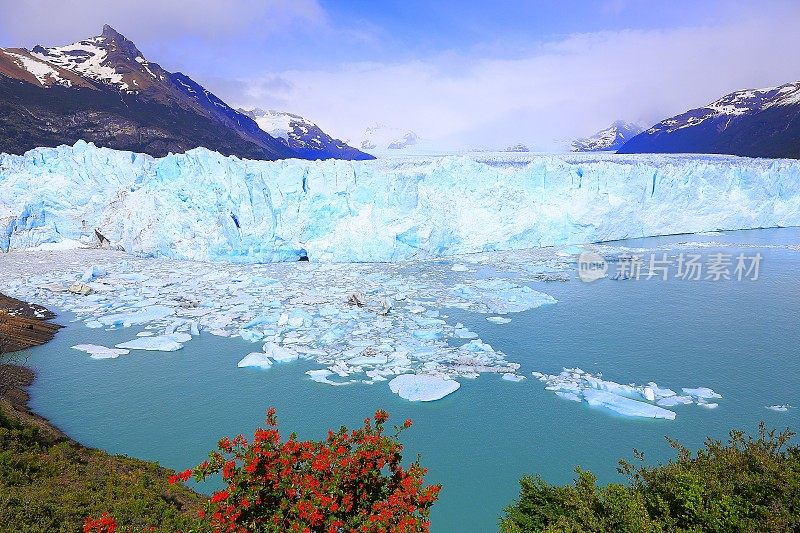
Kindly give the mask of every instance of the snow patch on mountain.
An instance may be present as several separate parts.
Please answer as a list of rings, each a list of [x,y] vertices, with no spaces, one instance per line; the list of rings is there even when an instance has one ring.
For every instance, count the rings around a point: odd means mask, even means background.
[[[359,151],[340,140],[334,138],[326,133],[315,123],[299,115],[286,112],[256,108],[251,110],[238,109],[238,111],[253,119],[261,130],[283,142],[286,146],[298,153],[302,157],[310,159],[351,159],[355,160],[372,159],[369,155]]]
[[[590,137],[575,140],[571,145],[571,151],[576,152],[611,151],[619,149],[629,140],[643,131],[643,128],[638,125],[619,120],[614,122],[611,126],[596,133]]]
[[[1,52],[12,58],[19,67],[24,69],[33,74],[42,86],[49,86],[56,83],[68,87],[72,85],[71,81],[61,77],[56,69],[45,61],[19,53],[4,49],[0,49]]]
[[[754,114],[772,107],[788,106],[800,104],[800,81],[775,87],[760,89],[750,89],[733,92],[703,107],[691,110],[687,112],[665,120],[648,129],[646,133],[650,134],[663,133],[671,133],[678,130],[699,125],[708,120],[728,117],[733,118],[746,115]],[[722,126],[723,131],[729,123]]]
[[[108,51],[104,46],[107,40],[107,36],[99,36],[61,47],[51,47],[47,48],[38,46],[33,49],[33,55],[42,60],[72,71],[102,83],[114,85],[125,91],[130,89],[129,85],[123,80],[123,74],[117,72],[115,68],[107,64]]]

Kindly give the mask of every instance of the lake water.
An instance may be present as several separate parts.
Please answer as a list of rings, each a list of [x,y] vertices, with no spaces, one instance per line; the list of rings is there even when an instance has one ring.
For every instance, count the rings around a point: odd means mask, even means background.
[[[322,438],[328,428],[356,424],[379,408],[387,409],[396,423],[412,417],[415,426],[403,436],[408,459],[420,454],[431,481],[445,484],[432,516],[433,532],[495,532],[502,509],[517,495],[519,476],[536,472],[554,484],[570,482],[576,465],[596,472],[602,482],[621,481],[615,469],[618,458],[631,458],[633,447],[644,451],[651,462],[673,457],[664,437],[674,437],[691,448],[699,447],[707,435],[722,439],[732,427],[754,431],[761,419],[773,428],[800,427],[800,409],[774,412],[765,407],[781,403],[800,406],[800,229],[777,229],[643,239],[618,244],[704,253],[759,253],[763,255],[758,281],[611,280],[534,283],[533,287],[554,296],[559,303],[512,315],[512,323],[500,325],[485,321],[486,315],[460,310],[442,309],[520,365],[528,379],[515,384],[490,374],[461,382],[461,389],[437,402],[412,404],[397,397],[383,384],[333,387],[311,381],[303,372],[320,366],[307,361],[275,365],[268,372],[236,368],[236,363],[255,346],[245,341],[204,335],[175,353],[137,352],[112,360],[94,360],[70,347],[85,341],[108,346],[131,339],[132,330],[88,330],[79,321],[62,330],[51,344],[28,351],[38,378],[31,391],[33,408],[84,444],[182,469],[202,461],[221,435],[251,434],[270,406],[276,407],[283,432],[297,431],[304,438]],[[529,374],[533,371],[553,373],[574,365],[620,383],[657,381],[661,387],[709,387],[722,394],[718,409],[703,409],[695,405],[675,407],[676,420],[631,419],[557,397]],[[72,316],[64,313],[58,320],[67,324]]]

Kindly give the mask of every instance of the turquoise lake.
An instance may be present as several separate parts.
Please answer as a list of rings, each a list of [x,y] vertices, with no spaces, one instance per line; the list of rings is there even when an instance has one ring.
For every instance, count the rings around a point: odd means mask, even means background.
[[[697,253],[762,253],[763,259],[757,281],[610,280],[531,283],[532,287],[555,297],[559,303],[511,315],[512,322],[500,325],[485,321],[486,315],[455,309],[440,309],[522,366],[519,373],[529,378],[516,384],[492,375],[461,381],[460,391],[432,403],[410,403],[391,393],[385,384],[333,387],[311,381],[303,372],[320,366],[306,361],[275,365],[267,371],[236,368],[236,363],[255,346],[248,342],[205,335],[176,352],[138,352],[111,360],[93,360],[70,346],[88,342],[110,346],[130,339],[132,330],[89,330],[65,312],[58,320],[67,325],[48,346],[29,350],[29,363],[39,375],[31,391],[33,408],[80,442],[112,452],[153,460],[180,470],[200,463],[222,435],[252,434],[269,406],[276,406],[282,430],[308,438],[322,438],[328,428],[356,424],[379,408],[387,409],[395,423],[412,417],[415,426],[403,435],[408,460],[420,454],[431,481],[445,484],[432,516],[434,532],[495,532],[503,509],[518,493],[518,480],[524,473],[537,473],[554,484],[572,481],[576,465],[596,472],[602,482],[622,481],[615,468],[619,458],[632,458],[632,448],[644,451],[650,463],[673,457],[664,436],[669,436],[696,450],[707,436],[724,439],[732,427],[754,432],[762,419],[772,428],[800,428],[800,408],[776,413],[765,406],[800,403],[800,229],[775,229],[641,239],[617,243],[635,247],[662,247],[687,241],[721,243],[698,246]],[[709,387],[723,395],[716,410],[693,406],[675,406],[676,420],[630,419],[559,398],[530,376],[532,371],[554,373],[575,365],[620,383],[657,381],[661,387]]]

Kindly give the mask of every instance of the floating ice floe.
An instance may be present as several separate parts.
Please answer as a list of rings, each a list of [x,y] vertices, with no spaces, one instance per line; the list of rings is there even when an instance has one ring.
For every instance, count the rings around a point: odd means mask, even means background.
[[[125,327],[133,325],[140,325],[160,320],[175,313],[173,309],[162,305],[154,305],[149,307],[136,311],[100,316],[97,321],[106,326],[120,326]]]
[[[292,350],[281,346],[272,342],[268,342],[262,347],[266,355],[276,362],[280,363],[293,361],[298,359],[298,353]]]
[[[133,340],[115,345],[117,348],[133,350],[154,351],[176,351],[182,349],[183,345],[180,341],[181,338],[174,335],[159,335],[161,336],[144,337],[140,337]]]
[[[624,416],[635,417],[655,418],[672,420],[676,416],[675,412],[645,402],[632,399],[625,396],[604,390],[587,389],[582,392],[584,400],[591,406],[602,407]]]
[[[532,372],[533,376],[546,384],[546,390],[554,391],[561,398],[572,401],[580,402],[584,401],[591,406],[604,408],[625,416],[666,419],[672,420],[676,416],[675,412],[665,408],[693,404],[708,409],[718,408],[718,404],[707,400],[723,397],[710,388],[683,388],[684,395],[678,395],[674,390],[660,387],[654,382],[650,382],[646,385],[622,384],[603,379],[599,374],[595,375],[578,368],[565,368],[560,374],[554,375]]]
[[[551,305],[557,303],[556,299],[549,295],[535,290],[527,286],[522,286],[504,279],[491,278],[477,280],[471,285],[458,284],[451,289],[456,295],[481,302],[489,313],[502,314],[525,311],[546,305]]]
[[[353,382],[348,381],[344,382],[334,381],[328,378],[336,374],[330,370],[324,369],[319,370],[310,370],[305,373],[309,375],[312,380],[316,382],[336,386],[349,385]]]
[[[457,272],[466,272],[469,270],[467,266],[463,265],[464,264],[456,263],[458,264],[454,264],[451,268],[452,271]]]
[[[425,402],[438,400],[456,391],[461,386],[457,381],[444,377],[432,375],[418,374],[403,374],[392,379],[389,383],[390,390],[404,399],[411,401],[421,401]]]
[[[119,357],[121,355],[125,355],[129,354],[129,349],[110,348],[98,345],[90,344],[81,344],[71,347],[74,349],[88,353],[92,359],[111,359]]]
[[[506,324],[512,321],[510,318],[508,318],[497,316],[486,317],[487,322],[488,321],[497,324]]]
[[[777,405],[767,406],[766,408],[773,411],[778,412],[786,412],[790,409],[793,409],[794,407],[788,404],[784,404],[782,405]]]
[[[501,376],[503,380],[514,382],[518,382],[522,381],[527,378],[524,376],[518,374],[510,373],[506,373]]]
[[[237,363],[238,368],[252,367],[264,369],[268,369],[272,366],[273,362],[264,352],[254,352],[247,355]]]

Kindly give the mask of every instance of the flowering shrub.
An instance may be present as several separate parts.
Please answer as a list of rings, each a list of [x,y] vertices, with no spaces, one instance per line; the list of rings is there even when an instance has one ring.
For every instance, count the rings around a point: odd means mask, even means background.
[[[84,522],[83,529],[83,533],[114,533],[117,529],[117,524],[114,518],[105,512],[98,518],[87,517]]]
[[[170,478],[171,483],[186,481],[193,476],[198,482],[220,472],[226,487],[212,495],[200,517],[215,532],[249,533],[262,532],[335,533],[340,531],[413,533],[429,531],[429,510],[437,499],[441,485],[424,486],[425,469],[416,461],[406,469],[401,465],[403,445],[398,441],[399,434],[413,424],[409,419],[391,436],[383,434],[388,415],[385,411],[377,411],[373,419],[365,418],[363,427],[351,431],[343,427],[337,432],[329,431],[325,441],[299,441],[293,433],[283,442],[278,430],[275,410],[271,407],[266,416],[266,428],[259,428],[250,443],[241,434],[233,439],[223,438],[208,460],[192,470],[187,470]]]

